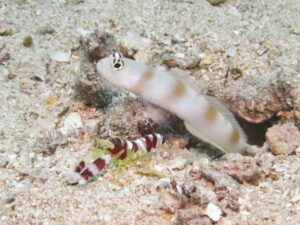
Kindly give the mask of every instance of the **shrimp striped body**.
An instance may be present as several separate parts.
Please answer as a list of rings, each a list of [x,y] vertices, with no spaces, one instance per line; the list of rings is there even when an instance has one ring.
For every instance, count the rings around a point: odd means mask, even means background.
[[[222,105],[219,101],[212,97],[199,94],[198,90],[183,79],[175,76],[165,71],[151,68],[144,64],[127,58],[123,58],[121,68],[115,68],[113,63],[115,56],[113,55],[101,60],[97,64],[97,68],[100,74],[112,83],[118,86],[134,93],[146,100],[175,114],[183,120],[188,131],[196,137],[212,144],[225,152],[244,152],[248,146],[244,133],[231,112]]]
[[[95,158],[89,153],[82,161],[81,160],[75,169],[75,175],[74,173],[75,178],[80,184],[84,184],[91,178],[100,171],[105,168],[106,165],[108,165],[112,158],[115,157],[120,160],[125,160],[129,152],[131,151],[135,153],[142,152],[149,152],[153,149],[163,144],[164,140],[163,136],[157,133],[153,133],[137,139],[133,141],[130,141],[119,138],[118,137],[110,139],[110,141],[114,146],[108,149],[107,150],[108,154]]]

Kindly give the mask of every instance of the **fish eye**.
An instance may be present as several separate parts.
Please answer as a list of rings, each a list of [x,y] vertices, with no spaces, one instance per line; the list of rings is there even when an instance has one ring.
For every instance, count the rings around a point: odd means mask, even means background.
[[[112,67],[114,70],[118,70],[122,69],[124,65],[123,56],[120,52],[115,51],[112,55],[113,57]]]
[[[114,70],[119,70],[123,68],[124,64],[124,62],[122,60],[118,59],[117,60],[113,60],[112,66]]]

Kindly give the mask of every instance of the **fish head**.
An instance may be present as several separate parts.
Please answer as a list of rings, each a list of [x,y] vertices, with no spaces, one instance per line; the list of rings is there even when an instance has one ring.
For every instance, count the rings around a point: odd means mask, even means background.
[[[142,72],[143,71],[147,69],[147,66],[142,63],[136,61],[128,58],[123,57],[121,53],[117,52],[116,52],[111,55],[98,61],[97,66],[97,71],[103,76],[111,83],[119,87],[124,88],[129,90],[132,86],[135,83],[139,80]]]

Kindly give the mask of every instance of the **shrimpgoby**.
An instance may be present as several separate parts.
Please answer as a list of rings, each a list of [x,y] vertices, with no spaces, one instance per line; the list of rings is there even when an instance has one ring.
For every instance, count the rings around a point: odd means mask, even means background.
[[[134,93],[149,102],[177,115],[184,123],[187,129],[190,133],[198,138],[215,146],[226,153],[233,152],[245,153],[246,149],[249,147],[246,136],[232,113],[216,99],[210,96],[201,95],[197,89],[186,80],[165,71],[158,69],[154,69],[140,62],[131,59],[125,58],[118,52],[114,52],[113,54],[101,60],[97,64],[97,70],[102,75],[111,83],[119,87]]]

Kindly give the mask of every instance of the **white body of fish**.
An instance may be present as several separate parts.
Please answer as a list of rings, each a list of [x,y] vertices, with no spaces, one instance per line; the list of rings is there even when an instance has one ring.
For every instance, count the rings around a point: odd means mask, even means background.
[[[126,58],[122,58],[123,63],[119,68],[115,68],[113,63],[114,57],[110,56],[101,60],[97,64],[97,69],[99,73],[105,77],[108,81],[117,86],[125,89],[138,95],[142,98],[176,115],[183,120],[188,131],[195,136],[215,146],[225,152],[239,152],[243,153],[248,147],[246,136],[231,112],[216,99],[212,97],[204,95],[200,95],[198,90],[183,79],[165,71],[157,69],[152,69],[148,66],[140,62]]]

